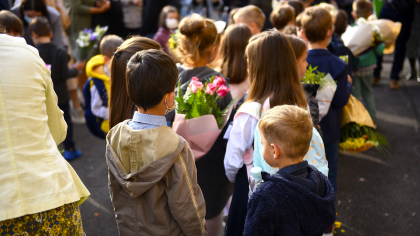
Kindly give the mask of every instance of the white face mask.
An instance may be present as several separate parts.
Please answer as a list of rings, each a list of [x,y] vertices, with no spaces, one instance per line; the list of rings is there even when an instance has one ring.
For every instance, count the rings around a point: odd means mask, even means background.
[[[165,22],[167,27],[172,30],[178,28],[178,25],[179,23],[177,19],[170,18],[166,18],[166,22]]]

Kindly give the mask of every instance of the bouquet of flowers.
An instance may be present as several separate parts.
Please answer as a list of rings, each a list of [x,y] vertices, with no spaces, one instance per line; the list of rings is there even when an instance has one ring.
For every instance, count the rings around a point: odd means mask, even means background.
[[[93,32],[92,29],[83,29],[85,30],[79,32],[79,36],[76,40],[77,50],[78,60],[81,61],[86,61],[92,51],[93,50],[97,48],[102,38],[105,34],[108,28],[108,26],[101,27],[98,24]]]
[[[336,82],[333,79],[329,73],[327,74],[317,71],[317,67],[312,67],[310,64],[302,81],[303,84],[320,84],[315,98],[318,100],[319,112],[319,122],[327,114],[336,90],[337,88]]]
[[[376,147],[379,151],[383,153],[387,152],[388,143],[386,139],[382,134],[378,133],[375,129],[374,124],[369,114],[361,102],[351,95],[348,104],[342,109],[341,132],[342,134],[339,146],[341,151],[346,151],[350,153],[362,152],[367,150],[372,147]]]
[[[189,143],[195,158],[197,160],[208,152],[213,145],[220,133],[224,125],[232,104],[234,103],[234,99],[223,111],[217,102],[228,94],[229,88],[225,86],[226,82],[223,77],[213,76],[204,83],[200,82],[198,78],[193,77],[184,95],[183,93],[180,82],[177,89],[177,94],[175,98],[177,103],[175,119],[173,125],[175,132],[182,136]]]
[[[178,30],[176,30],[175,33],[170,35],[170,39],[168,41],[169,48],[170,48],[174,51],[175,51],[178,45],[178,40],[180,36],[180,31]]]

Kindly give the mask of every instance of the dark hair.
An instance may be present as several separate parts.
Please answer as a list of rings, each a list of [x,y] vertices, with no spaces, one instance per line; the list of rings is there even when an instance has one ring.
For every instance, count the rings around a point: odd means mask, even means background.
[[[152,49],[141,51],[131,57],[127,64],[126,79],[127,77],[127,90],[129,98],[137,107],[141,107],[145,110],[152,108],[159,104],[167,93],[174,92],[178,76],[178,70],[176,64],[170,56],[160,50]]]
[[[42,16],[46,17],[50,23],[50,17],[47,8],[47,6],[44,0],[22,0],[19,11],[20,11],[20,17],[24,23],[24,11],[31,10],[32,10],[43,13],[42,14]]]
[[[1,12],[0,10],[0,25],[3,29],[4,33],[9,34],[16,34],[23,35],[23,24],[20,18],[15,15],[15,14],[11,12],[6,10],[2,10]]]
[[[169,30],[169,29],[166,25],[166,18],[169,13],[173,13],[174,12],[178,13],[178,11],[176,7],[168,5],[169,6],[165,6],[161,11],[159,17],[159,26]]]
[[[298,73],[297,61],[290,43],[284,34],[277,31],[265,31],[251,38],[246,49],[246,54],[248,61],[248,67],[250,83],[249,93],[246,102],[256,102],[263,104],[266,99],[270,97],[270,107],[281,105],[296,105],[307,110],[307,103]]]
[[[124,41],[122,38],[116,35],[107,35],[101,40],[100,45],[100,53],[103,55],[109,57],[107,58],[112,58],[113,54],[117,49]]]
[[[153,40],[145,37],[135,36],[134,37],[127,39],[117,50],[111,61],[111,82],[109,98],[109,123],[110,129],[119,123],[127,119],[131,119],[135,110],[135,105],[130,100],[127,94],[126,83],[126,68],[128,60],[137,52],[149,49],[161,49],[160,44]]]
[[[51,35],[51,31],[49,23],[46,17],[35,17],[30,23],[28,29],[28,31],[30,34],[35,33],[38,37],[49,36]]]
[[[305,10],[304,6],[302,2],[297,0],[291,0],[287,1],[287,4],[293,7],[295,11],[295,16],[299,15],[299,14]]]
[[[308,41],[313,43],[321,41],[325,39],[327,35],[328,31],[332,29],[332,17],[329,11],[319,6],[313,6],[315,7],[310,7],[306,9],[302,14],[301,23],[303,30]]]
[[[343,10],[339,10],[336,16],[335,29],[335,33],[339,35],[340,36],[345,32],[348,25],[348,18],[347,13]]]
[[[305,41],[302,40],[302,39],[295,36],[290,35],[286,35],[286,36],[290,43],[294,52],[297,61],[300,57],[301,57],[307,48]]]
[[[295,13],[294,8],[289,5],[283,4],[278,7],[274,10],[272,12],[270,16],[270,21],[275,28],[279,30],[282,30],[290,21],[294,21],[295,19]]]
[[[221,66],[221,73],[226,77],[230,79],[230,84],[238,84],[244,81],[247,77],[247,65],[245,55],[245,50],[249,40],[252,36],[252,33],[247,25],[242,24],[240,25],[232,25],[227,28],[224,35],[221,45],[220,55],[223,59],[223,62]]]
[[[362,17],[366,19],[368,18],[372,8],[372,3],[366,0],[357,0],[355,1],[354,1],[352,6],[354,14],[355,14],[356,18],[357,19]]]

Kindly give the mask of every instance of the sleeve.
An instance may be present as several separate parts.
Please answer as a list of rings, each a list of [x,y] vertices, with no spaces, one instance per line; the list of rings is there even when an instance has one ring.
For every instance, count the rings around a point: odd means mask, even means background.
[[[58,15],[56,20],[53,23],[52,21],[51,29],[53,33],[53,37],[52,40],[57,46],[62,47],[64,48],[68,46],[64,35],[64,32],[61,19],[61,15],[58,11],[54,9],[54,13],[50,13],[52,16],[52,14],[56,14]]]
[[[95,85],[94,84],[91,88],[90,93],[91,91],[91,108],[93,115],[94,115],[103,119],[104,119],[108,120],[109,112],[109,111],[108,107],[102,106],[103,102],[97,89]]]
[[[48,76],[48,78],[45,78],[46,84],[46,108],[48,119],[48,124],[50,132],[57,146],[62,142],[63,142],[66,137],[67,133],[67,125],[64,119],[63,112],[59,108],[57,104],[58,103],[58,99],[53,87],[52,79]]]
[[[385,48],[385,44],[383,43],[379,44],[376,48],[375,46],[374,52],[376,56],[382,56]]]
[[[82,0],[72,0],[68,2],[72,3],[70,4],[71,8],[74,12],[75,13],[83,15],[90,15],[90,8],[93,6],[86,5],[82,3]]]
[[[64,80],[64,81],[68,78],[69,72],[68,64],[69,60],[69,55],[68,57],[67,52],[63,51],[60,50],[61,55],[60,58],[60,64],[61,74],[60,78]]]
[[[244,162],[243,157],[247,149],[249,149],[253,146],[255,128],[258,120],[249,114],[243,113],[238,116],[233,123],[233,126],[231,131],[229,140],[227,146],[224,162],[225,169],[226,171],[226,175],[230,182],[234,183],[236,178],[237,173],[242,166]]]
[[[173,166],[166,176],[166,186],[165,191],[168,198],[168,205],[172,216],[177,222],[185,235],[207,235],[205,224],[206,207],[203,195],[197,181],[197,172],[192,152],[187,143],[183,151],[178,157]]]
[[[347,65],[346,67],[335,79],[337,82],[337,88],[334,96],[331,105],[339,109],[343,108],[348,102],[350,96],[352,92],[353,88],[352,83],[348,82]]]
[[[275,235],[275,226],[274,222],[276,218],[276,216],[270,205],[272,201],[270,201],[264,194],[260,194],[262,189],[257,189],[260,191],[253,193],[248,203],[247,210],[247,214],[245,222],[244,231],[244,236],[270,236]]]
[[[260,150],[260,146],[261,141],[260,138],[260,134],[258,128],[255,129],[254,138],[254,145],[253,162],[253,166],[255,167],[259,167],[263,169],[264,172],[263,164],[261,160],[262,160],[262,156],[261,154],[262,150]]]

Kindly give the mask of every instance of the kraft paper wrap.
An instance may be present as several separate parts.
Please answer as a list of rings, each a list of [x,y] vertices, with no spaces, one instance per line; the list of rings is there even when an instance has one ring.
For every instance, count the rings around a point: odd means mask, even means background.
[[[341,126],[342,127],[347,124],[351,122],[354,122],[360,125],[364,125],[372,128],[375,129],[374,123],[373,122],[368,112],[362,103],[352,95],[351,94],[348,102],[346,106],[342,109]]]

